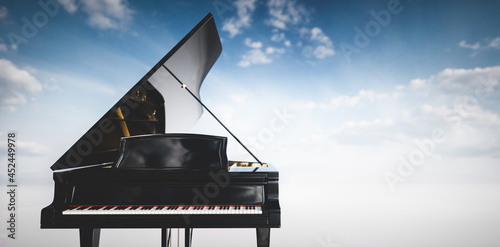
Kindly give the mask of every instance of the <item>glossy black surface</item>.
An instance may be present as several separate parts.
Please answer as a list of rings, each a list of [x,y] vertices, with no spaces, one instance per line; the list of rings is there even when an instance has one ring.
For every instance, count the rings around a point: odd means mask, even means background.
[[[218,194],[216,189],[210,188],[210,198],[204,195],[205,185],[178,185],[170,186],[158,184],[124,184],[107,184],[105,188],[98,184],[88,184],[76,186],[71,201],[73,205],[131,205],[139,203],[146,205],[195,205],[208,204],[212,205],[263,204],[264,199],[263,196],[264,192],[263,185],[228,185],[221,192],[220,188]]]
[[[155,169],[214,170],[228,170],[228,164],[226,154],[226,146],[227,138],[214,136],[187,134],[167,134],[159,135],[155,135],[139,136],[123,138],[120,147],[120,156],[116,167],[120,169],[140,168]]]

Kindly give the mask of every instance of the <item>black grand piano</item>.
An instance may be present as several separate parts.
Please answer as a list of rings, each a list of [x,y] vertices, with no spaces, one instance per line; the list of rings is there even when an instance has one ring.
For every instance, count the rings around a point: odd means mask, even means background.
[[[190,246],[193,228],[256,228],[258,247],[269,246],[270,228],[280,228],[280,210],[278,194],[278,172],[272,165],[261,162],[247,149],[257,162],[228,161],[226,154],[227,138],[219,136],[181,133],[197,121],[204,108],[220,122],[199,98],[200,85],[222,50],[219,36],[212,15],[208,15],[193,29],[67,151],[52,166],[55,191],[53,203],[41,210],[41,228],[78,228],[80,233],[80,246],[98,246],[101,228],[162,228],[162,246],[166,246],[169,241],[172,228],[185,228],[185,245]],[[240,141],[228,130],[235,140]]]

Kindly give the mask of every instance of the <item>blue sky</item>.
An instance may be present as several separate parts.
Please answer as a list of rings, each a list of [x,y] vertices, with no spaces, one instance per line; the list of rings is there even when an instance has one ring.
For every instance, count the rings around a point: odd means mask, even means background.
[[[317,200],[312,191],[333,191],[338,194],[330,196],[322,195],[320,200],[328,203],[341,201],[339,210],[351,210],[355,213],[368,212],[377,229],[393,229],[399,234],[389,242],[386,238],[367,237],[360,240],[347,229],[359,228],[353,222],[363,222],[335,214],[329,216],[346,228],[331,226],[332,230],[306,234],[300,243],[306,246],[320,246],[334,238],[340,246],[361,246],[377,244],[388,246],[435,246],[439,243],[443,246],[497,246],[500,240],[487,230],[500,227],[498,187],[500,180],[500,112],[499,108],[500,56],[500,1],[412,1],[408,0],[356,1],[240,0],[188,1],[64,0],[42,0],[38,2],[3,1],[0,6],[0,137],[13,130],[19,134],[19,180],[27,186],[47,185],[49,201],[52,184],[50,166],[63,153],[192,28],[209,12],[213,14],[222,40],[223,52],[205,80],[201,90],[201,98],[218,117],[263,160],[274,164],[281,172],[282,205],[296,205],[294,190],[302,191],[306,184],[312,200]],[[206,113],[190,131],[198,133],[229,135]],[[408,243],[420,229],[414,225],[426,212],[434,216],[420,241]],[[230,159],[251,159],[230,140],[228,154]],[[471,223],[462,229],[454,229],[455,222],[441,217],[444,213]],[[285,226],[277,237],[280,244],[287,243],[286,235],[299,230]],[[396,220],[407,215],[405,208],[417,214],[403,223]],[[433,230],[451,228],[441,237],[433,237]],[[307,222],[306,217],[286,218],[298,224]],[[472,231],[470,235],[450,239],[462,231]],[[378,230],[373,236],[385,236],[383,230]],[[374,209],[354,205],[378,205]],[[289,212],[299,212],[298,208],[289,206]],[[3,147],[0,156],[7,153]]]

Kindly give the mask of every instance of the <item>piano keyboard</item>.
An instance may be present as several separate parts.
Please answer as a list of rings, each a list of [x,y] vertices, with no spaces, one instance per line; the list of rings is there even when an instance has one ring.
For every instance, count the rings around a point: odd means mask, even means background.
[[[259,205],[137,205],[115,206],[72,206],[61,213],[64,215],[177,215],[200,214],[262,214],[262,207]]]

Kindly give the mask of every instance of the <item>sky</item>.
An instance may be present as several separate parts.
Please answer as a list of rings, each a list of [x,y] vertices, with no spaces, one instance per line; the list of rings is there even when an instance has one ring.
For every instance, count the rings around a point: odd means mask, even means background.
[[[238,0],[180,1],[72,0],[6,1],[0,2],[0,129],[2,161],[7,159],[7,134],[16,132],[18,165],[16,174],[19,185],[19,239],[12,240],[0,229],[2,246],[25,246],[43,242],[77,246],[77,230],[40,230],[38,223],[40,209],[49,205],[53,197],[52,164],[208,13],[213,13],[223,47],[222,53],[205,80],[200,92],[202,101],[262,160],[273,164],[280,172],[280,199],[282,210],[282,227],[271,232],[273,246],[499,246],[500,240],[494,230],[500,228],[500,112],[499,106],[500,58],[500,1],[423,1],[400,0],[360,1]],[[254,245],[254,232],[249,230],[228,230],[231,236],[206,230],[194,238],[218,246],[216,235],[233,244]],[[152,230],[138,231],[137,236],[130,239],[118,237],[119,231],[108,230],[102,246],[132,246],[160,235]],[[188,132],[229,136],[206,112]],[[233,160],[253,160],[230,137],[227,156]],[[304,204],[324,204],[325,210],[304,210]],[[0,178],[6,185],[7,177],[3,171]],[[4,193],[0,202],[7,205],[7,197]],[[62,232],[69,233],[62,238],[55,237]]]

